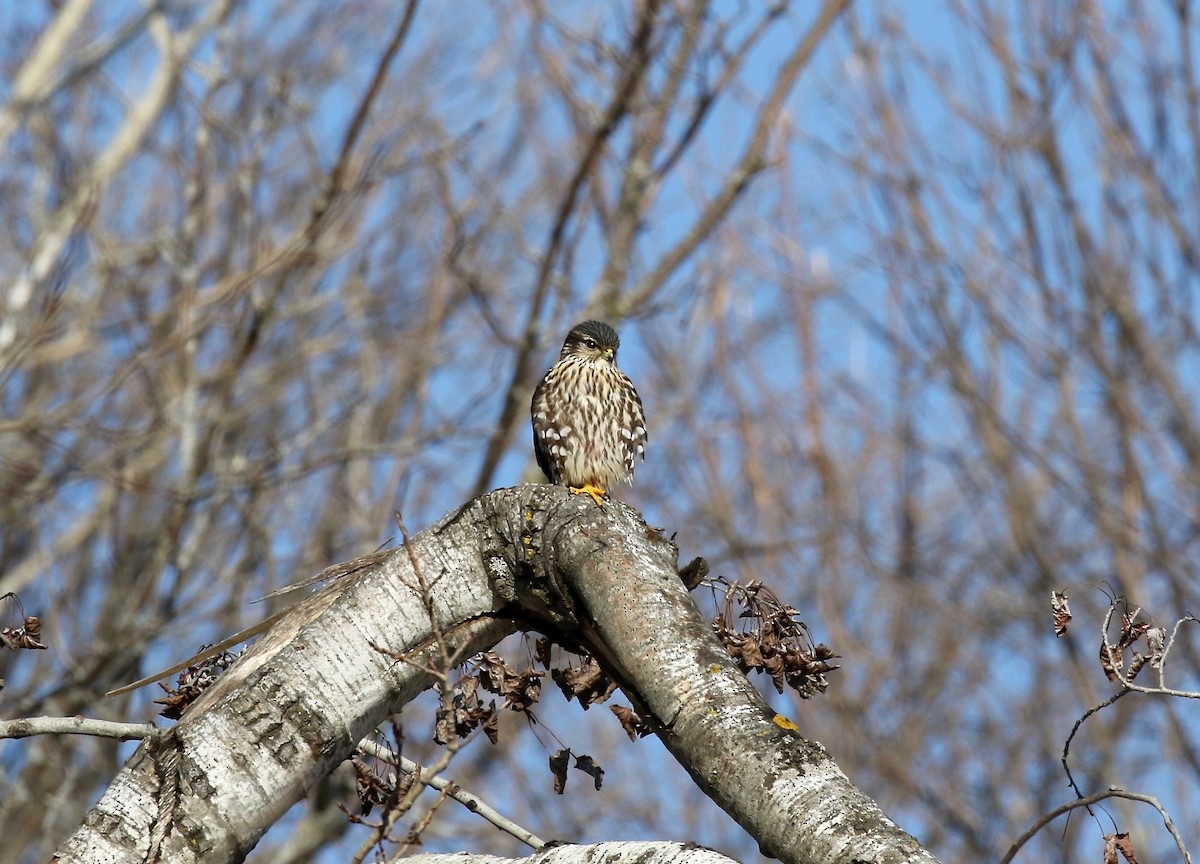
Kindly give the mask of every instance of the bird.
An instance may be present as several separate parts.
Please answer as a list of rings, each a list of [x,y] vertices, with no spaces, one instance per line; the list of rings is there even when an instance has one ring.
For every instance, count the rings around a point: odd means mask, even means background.
[[[643,404],[630,378],[618,368],[616,356],[620,345],[618,333],[606,323],[590,320],[575,325],[567,334],[558,359],[535,389],[530,407],[536,460],[550,483],[567,486],[573,494],[588,494],[600,508],[609,490],[620,482],[631,483],[637,460],[643,460],[648,438]]]

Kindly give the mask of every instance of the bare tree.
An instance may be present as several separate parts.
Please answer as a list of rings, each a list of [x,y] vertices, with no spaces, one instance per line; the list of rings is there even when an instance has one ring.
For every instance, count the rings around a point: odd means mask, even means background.
[[[637,707],[636,725],[656,734],[705,791],[753,835],[767,854],[791,862],[848,860],[933,861],[851,784],[819,744],[804,739],[793,722],[769,709],[691,603],[676,573],[674,546],[627,509],[603,508],[554,487],[524,486],[479,498],[390,555],[376,555],[346,565],[333,582],[271,628],[261,641],[197,700],[170,733],[154,736],[129,762],[77,833],[56,853],[60,861],[238,860],[300,796],[346,758],[387,713],[436,681],[446,696],[444,723],[460,728],[480,719],[470,688],[452,682],[451,670],[495,643],[523,619],[574,650],[586,649]],[[823,685],[828,666],[812,656],[788,672]],[[601,701],[612,688],[601,680],[578,688],[580,703]],[[491,666],[484,686],[512,698]],[[386,815],[377,839],[388,836]]]
[[[483,492],[534,477],[524,424],[528,394],[569,324],[594,315],[620,325],[623,363],[647,402],[651,447],[627,500],[721,578],[769,584],[843,659],[821,699],[763,689],[771,709],[827,748],[857,787],[943,860],[998,860],[1049,814],[1072,812],[1062,831],[1034,831],[1015,859],[1101,856],[1105,835],[1127,832],[1141,860],[1178,856],[1176,840],[1143,799],[1100,797],[1112,787],[1156,801],[1192,847],[1200,761],[1188,700],[1131,690],[1104,675],[1096,632],[1116,597],[1157,628],[1185,618],[1195,604],[1198,102],[1194,5],[1070,0],[735,4],[664,2],[455,4],[94,3],[15,4],[0,57],[7,86],[0,109],[0,261],[0,554],[0,629],[48,649],[0,653],[0,714],[8,721],[81,716],[137,738],[154,711],[145,692],[109,701],[102,693],[278,613],[296,593],[249,603],[330,564],[369,556],[397,534],[392,512],[423,528]],[[747,861],[756,841],[703,795],[655,736],[630,744],[620,723],[545,699],[529,714],[500,712],[498,743],[426,741],[454,685],[405,707],[403,758],[438,769],[537,837],[582,841],[653,837],[696,841]],[[394,847],[345,815],[365,774],[344,765],[323,778],[254,849],[255,861],[300,861],[326,848],[348,857],[397,852],[410,829],[429,849],[523,854],[523,844],[415,780],[395,800]],[[107,738],[37,735],[0,748],[0,861],[42,861],[74,832],[132,750]],[[567,746],[605,767],[604,787],[555,795],[545,759]],[[1194,628],[1183,626],[1170,656],[1188,693],[1198,664]],[[1046,598],[1068,591],[1077,621],[1057,639]]]

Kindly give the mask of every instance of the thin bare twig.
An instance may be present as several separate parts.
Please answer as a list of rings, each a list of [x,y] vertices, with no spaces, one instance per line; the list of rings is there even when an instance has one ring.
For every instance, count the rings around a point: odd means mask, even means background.
[[[406,757],[400,756],[372,741],[365,739],[357,745],[359,750],[367,755],[397,767],[401,770],[416,777],[419,783],[447,793],[449,797],[455,800],[496,827],[535,849],[545,845],[545,841],[533,833],[501,814],[478,796],[465,790],[458,784],[437,774],[426,774],[421,766]]]
[[[32,737],[38,735],[84,735],[111,738],[121,741],[136,740],[156,737],[165,730],[151,723],[139,724],[104,720],[79,716],[69,717],[56,717],[44,716],[11,720],[0,720],[0,739]]]
[[[1024,845],[1030,840],[1044,827],[1058,817],[1081,807],[1086,807],[1091,814],[1091,805],[1110,798],[1120,798],[1150,804],[1159,812],[1163,819],[1165,827],[1175,841],[1186,864],[1191,864],[1192,858],[1179,832],[1169,814],[1155,797],[1126,791],[1116,787],[1110,787],[1109,789],[1089,796],[1083,797],[1054,809],[1041,818],[1012,845],[1000,864],[1010,864]]]
[[[816,20],[784,64],[759,112],[747,146],[723,187],[705,208],[684,237],[661,258],[659,262],[624,303],[626,309],[636,308],[660,287],[697,249],[716,227],[749,185],[752,179],[767,167],[766,152],[778,118],[799,75],[807,66],[832,25],[853,0],[833,0],[824,6]]]
[[[229,13],[234,0],[224,0],[212,6],[196,24],[179,34],[173,33],[161,12],[150,18],[147,25],[161,56],[161,62],[140,100],[131,107],[121,127],[95,161],[72,195],[54,213],[33,244],[29,261],[9,288],[7,318],[0,325],[0,351],[7,349],[17,336],[17,317],[27,305],[37,285],[50,273],[68,240],[102,188],[132,156],[166,106],[177,79],[201,38]]]
[[[1082,793],[1075,781],[1068,765],[1069,750],[1074,737],[1084,722],[1092,716],[1115,702],[1132,691],[1128,689],[1122,689],[1102,703],[1090,709],[1076,721],[1065,742],[1061,758],[1061,763],[1067,775],[1070,786],[1082,798]]]
[[[0,149],[17,125],[22,114],[54,91],[51,78],[57,64],[67,53],[67,45],[74,33],[85,18],[94,0],[72,0],[61,7],[51,23],[43,32],[13,80],[10,101],[0,109]]]
[[[562,243],[579,195],[608,141],[630,109],[633,98],[651,60],[651,39],[661,0],[646,0],[642,7],[639,22],[612,97],[586,144],[575,171],[560,202],[538,270],[524,332],[505,397],[504,405],[487,448],[472,495],[480,495],[488,490],[496,467],[513,434],[518,413],[523,406],[541,328],[541,314]]]

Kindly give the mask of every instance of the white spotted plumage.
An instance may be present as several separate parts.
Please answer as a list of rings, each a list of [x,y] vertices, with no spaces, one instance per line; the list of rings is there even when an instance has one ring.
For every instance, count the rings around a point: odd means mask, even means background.
[[[643,406],[633,383],[616,365],[617,335],[608,325],[591,321],[576,326],[568,335],[559,358],[535,390],[531,410],[535,449],[540,467],[552,483],[577,488],[592,487],[603,492],[622,482],[631,482],[637,460],[644,458],[647,435]]]

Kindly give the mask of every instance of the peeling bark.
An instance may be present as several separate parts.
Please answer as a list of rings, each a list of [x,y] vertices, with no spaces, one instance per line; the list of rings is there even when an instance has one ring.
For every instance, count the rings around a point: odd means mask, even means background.
[[[239,861],[277,819],[351,752],[360,738],[430,685],[439,657],[438,632],[459,662],[520,628],[542,630],[592,650],[703,790],[755,837],[765,853],[787,862],[898,862],[934,860],[849,782],[821,745],[802,738],[791,722],[774,714],[721,648],[678,577],[675,546],[619,501],[599,507],[558,487],[539,485],[505,489],[477,498],[398,549],[366,562],[312,595],[279,622],[188,711],[169,734],[140,747],[57,856],[60,862]],[[374,646],[413,658],[399,663]]]

